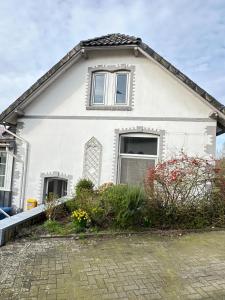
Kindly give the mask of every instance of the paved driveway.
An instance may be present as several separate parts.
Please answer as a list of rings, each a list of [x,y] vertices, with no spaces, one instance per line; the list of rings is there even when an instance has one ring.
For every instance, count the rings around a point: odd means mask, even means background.
[[[208,233],[192,234],[179,237],[169,237],[153,235],[137,235],[133,236],[91,240],[54,239],[17,241],[0,248],[0,299],[38,299],[42,300],[47,299],[166,299],[225,299],[225,232],[212,232]]]

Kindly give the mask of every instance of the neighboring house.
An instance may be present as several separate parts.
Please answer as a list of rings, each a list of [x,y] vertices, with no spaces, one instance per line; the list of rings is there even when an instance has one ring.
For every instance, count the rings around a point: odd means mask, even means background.
[[[36,198],[41,204],[49,193],[53,192],[60,196],[72,194],[74,185],[82,177],[90,178],[96,186],[105,182],[137,184],[142,182],[148,168],[158,162],[176,155],[182,150],[189,155],[207,157],[215,155],[216,136],[225,132],[225,107],[138,38],[120,34],[111,34],[81,42],[0,115],[0,123],[9,126],[5,133],[10,141],[3,139],[0,145],[0,177],[1,203],[11,194],[12,205],[18,209],[24,209],[27,198]],[[11,143],[13,136],[16,143]],[[11,136],[10,130],[16,134]]]
[[[13,136],[8,134],[5,132],[4,127],[0,125],[0,207],[2,206],[6,207],[11,205],[11,179],[13,160],[13,155],[15,147],[15,141]]]

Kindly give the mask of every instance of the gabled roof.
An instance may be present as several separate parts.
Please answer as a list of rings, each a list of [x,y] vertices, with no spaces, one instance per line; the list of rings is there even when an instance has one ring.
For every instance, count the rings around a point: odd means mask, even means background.
[[[149,46],[142,42],[141,38],[139,38],[118,33],[114,33],[95,38],[82,41],[77,45],[70,51],[56,64],[45,74],[39,79],[26,91],[14,102],[5,110],[0,114],[0,121],[1,123],[7,120],[8,116],[20,108],[20,106],[26,102],[30,97],[34,95],[37,90],[41,87],[69,62],[71,60],[79,53],[84,53],[85,49],[100,49],[120,47],[130,47],[142,49],[142,50],[176,77],[214,107],[214,108],[221,113],[216,117],[220,126],[225,133],[225,108],[223,104],[222,104],[193,81],[152,49]]]

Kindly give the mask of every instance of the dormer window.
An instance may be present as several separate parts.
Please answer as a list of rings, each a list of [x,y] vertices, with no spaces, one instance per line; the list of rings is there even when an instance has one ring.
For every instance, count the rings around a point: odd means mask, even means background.
[[[131,86],[133,83],[133,67],[125,68],[118,68],[110,66],[112,67],[93,68],[89,68],[90,70],[89,97],[88,102],[87,109],[92,109],[96,110],[100,109],[107,110],[131,110],[132,89]]]

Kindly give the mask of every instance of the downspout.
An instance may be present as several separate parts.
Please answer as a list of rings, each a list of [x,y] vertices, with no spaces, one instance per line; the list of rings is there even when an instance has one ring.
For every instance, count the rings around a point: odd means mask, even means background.
[[[25,144],[25,151],[24,160],[22,164],[22,178],[20,191],[20,195],[19,210],[23,210],[24,206],[25,189],[26,181],[27,171],[27,167],[28,153],[29,145],[28,141],[27,141],[21,137],[12,132],[5,127],[5,124],[4,126],[4,130],[11,135]]]

